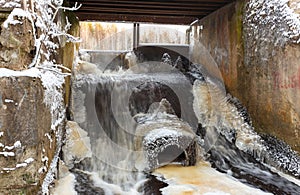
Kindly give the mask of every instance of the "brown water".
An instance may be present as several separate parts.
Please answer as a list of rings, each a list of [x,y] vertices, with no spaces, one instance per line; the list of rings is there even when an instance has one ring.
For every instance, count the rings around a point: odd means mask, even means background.
[[[162,167],[156,170],[154,174],[157,175],[162,175],[169,184],[169,186],[161,190],[162,194],[175,195],[200,195],[217,194],[246,195],[250,195],[257,194],[255,195],[271,194],[262,191],[258,189],[250,187],[236,180],[230,176],[226,174],[221,173],[212,168],[209,163],[202,161],[195,166],[187,167],[183,167],[179,165],[170,165]]]

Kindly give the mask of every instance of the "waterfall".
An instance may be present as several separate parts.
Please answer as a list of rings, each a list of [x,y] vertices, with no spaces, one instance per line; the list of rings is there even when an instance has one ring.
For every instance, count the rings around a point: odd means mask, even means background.
[[[75,189],[79,192],[85,193],[85,189],[89,188],[89,194],[174,194],[177,188],[183,192],[198,188],[196,184],[184,185],[175,184],[167,180],[168,175],[172,175],[178,170],[185,170],[181,166],[194,166],[195,175],[199,170],[226,178],[235,178],[234,185],[239,186],[246,184],[245,191],[264,194],[263,191],[278,194],[295,194],[300,191],[300,185],[281,176],[272,166],[294,176],[299,179],[299,157],[288,148],[283,151],[272,148],[271,142],[277,139],[266,136],[262,136],[255,132],[249,115],[238,99],[227,94],[220,80],[209,75],[201,65],[197,64],[186,65],[182,60],[176,60],[180,65],[149,61],[141,63],[126,70],[120,68],[118,72],[107,71],[103,74],[101,70],[94,74],[77,74],[73,80],[72,120],[78,123],[80,127],[86,131],[90,137],[92,156],[76,164],[71,172],[76,176]],[[288,155],[292,160],[283,164],[277,163]],[[285,154],[273,156],[275,152]],[[284,149],[284,143],[279,142]],[[193,177],[192,171],[189,177]]]

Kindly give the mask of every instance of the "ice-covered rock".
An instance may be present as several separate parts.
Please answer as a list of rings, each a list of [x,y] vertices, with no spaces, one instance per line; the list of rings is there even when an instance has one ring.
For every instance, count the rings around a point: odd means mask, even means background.
[[[84,159],[92,156],[90,141],[90,138],[88,137],[88,133],[81,128],[80,127],[76,122],[68,121],[66,125],[66,143],[62,148],[64,159],[63,159],[66,164],[71,169],[74,165],[74,163],[78,163]]]
[[[56,185],[56,186],[51,193],[53,195],[60,195],[62,193],[66,195],[77,195],[77,192],[75,190],[75,176],[71,173],[69,173],[69,174],[59,180],[58,181]]]
[[[173,65],[172,60],[169,54],[168,53],[164,53],[161,59],[162,62],[167,64],[172,65],[172,63]]]
[[[75,68],[75,72],[79,74],[98,74],[103,72],[99,69],[98,69],[97,65],[89,62],[88,61],[78,60],[78,62]]]
[[[170,104],[166,99],[162,99],[158,106],[155,110],[152,108],[150,113],[140,116],[143,120],[138,120],[140,123],[137,128],[136,133],[137,136],[135,142],[136,149],[142,148],[147,162],[147,167],[144,169],[149,170],[168,164],[173,163],[179,163],[185,166],[193,165],[196,163],[197,153],[195,138],[195,135],[192,129],[187,123],[182,121],[175,115],[169,113],[174,113],[173,109],[171,108]]]
[[[132,51],[133,52],[128,52],[125,54],[124,61],[124,67],[127,69],[137,65],[137,58],[134,52]]]
[[[270,164],[275,167],[282,170],[283,171],[290,174],[299,179],[300,177],[300,158],[299,154],[292,150],[290,146],[285,143],[285,142],[280,140],[273,136],[270,136],[265,134],[261,136],[264,141],[264,145],[266,146],[267,150],[268,156],[269,157],[264,160],[269,164]]]

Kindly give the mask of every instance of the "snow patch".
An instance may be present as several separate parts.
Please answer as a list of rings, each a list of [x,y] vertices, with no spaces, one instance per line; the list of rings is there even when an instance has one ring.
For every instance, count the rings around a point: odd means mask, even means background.
[[[159,128],[161,129],[156,129],[151,131],[151,132],[146,135],[144,139],[146,143],[152,143],[156,141],[156,140],[160,138],[167,137],[169,139],[173,138],[177,140],[178,142],[178,138],[182,136],[183,136],[182,132],[171,130],[167,128]]]
[[[45,134],[45,135],[48,139],[50,143],[50,148],[52,148],[52,145],[53,139],[52,139],[50,134],[48,133]]]
[[[3,171],[13,171],[17,168],[2,168]]]
[[[16,148],[20,148],[22,146],[20,141],[16,141],[14,144],[15,149]]]
[[[0,7],[5,8],[14,8],[14,7],[16,8],[21,7],[21,0],[17,0],[9,1],[8,2],[5,0],[0,0]]]
[[[32,68],[27,70],[20,71],[16,71],[4,68],[0,68],[0,77],[20,77],[24,76],[28,77],[39,78],[41,76],[41,72],[36,68]]]
[[[34,160],[33,158],[29,158],[24,161],[24,162],[28,164],[32,163]]]
[[[38,169],[38,173],[41,173],[39,174],[44,173],[47,171],[47,167],[45,166],[43,166]]]
[[[8,150],[13,150],[14,148],[14,146],[5,146],[5,149]]]
[[[34,159],[33,158],[29,158],[27,159],[22,163],[17,164],[16,167],[16,168],[20,168],[28,166],[28,165],[34,161]]]
[[[261,1],[254,0],[250,0],[247,6],[246,16],[245,23],[251,28],[254,33],[250,36],[254,36],[257,38],[264,39],[274,43],[276,45],[281,45],[288,41],[295,43],[300,43],[300,16],[293,9],[288,6],[289,0],[259,0]],[[273,39],[267,36],[258,37],[261,32],[261,27],[268,28],[272,29]]]
[[[5,157],[11,157],[15,156],[15,153],[13,152],[0,152],[0,155],[3,155]]]
[[[41,161],[44,163],[47,163],[49,159],[48,158],[47,156],[43,156]]]
[[[8,150],[13,150],[15,148],[20,148],[22,146],[20,141],[16,141],[13,146],[5,146],[5,149]]]
[[[49,188],[50,184],[54,181],[54,177],[57,169],[57,164],[59,159],[58,154],[59,156],[59,152],[56,152],[54,157],[50,165],[50,167],[43,182],[42,186],[42,190],[43,194],[49,194]],[[56,151],[60,151],[60,147],[59,149]],[[43,167],[41,168],[45,168],[47,167]]]
[[[4,102],[7,103],[13,103],[15,101],[10,99],[5,99]]]
[[[27,163],[19,163],[21,164],[17,164],[16,167],[16,168],[25,167],[27,166]]]
[[[20,8],[14,8],[13,10],[8,17],[7,20],[4,21],[3,26],[4,28],[8,28],[8,25],[10,24],[12,25],[21,24],[23,23],[19,20],[22,18],[30,18],[29,13],[24,10]],[[16,17],[19,19],[15,20],[15,18]]]

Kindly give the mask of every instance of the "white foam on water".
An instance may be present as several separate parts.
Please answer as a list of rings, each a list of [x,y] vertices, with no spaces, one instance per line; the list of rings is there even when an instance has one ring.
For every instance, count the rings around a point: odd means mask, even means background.
[[[77,192],[75,190],[75,176],[73,174],[69,173],[69,174],[62,178],[58,180],[55,188],[52,192],[51,194],[54,195],[62,195],[60,194],[69,195],[77,195]]]
[[[98,174],[96,173],[91,173],[91,177],[94,183],[94,185],[103,189],[105,193],[105,195],[116,195],[114,194],[123,195],[143,195],[137,191],[138,187],[142,182],[143,184],[143,180],[139,181],[135,186],[127,191],[124,191],[120,186],[113,184],[108,183],[99,178]]]

